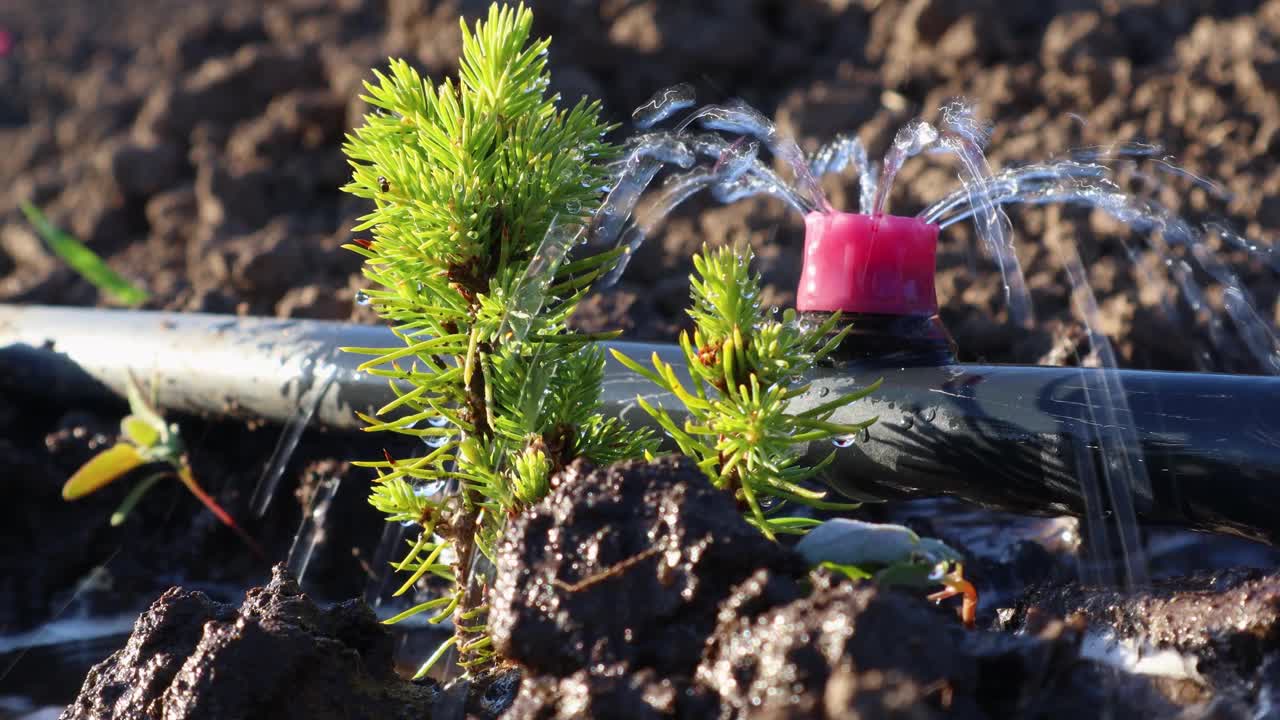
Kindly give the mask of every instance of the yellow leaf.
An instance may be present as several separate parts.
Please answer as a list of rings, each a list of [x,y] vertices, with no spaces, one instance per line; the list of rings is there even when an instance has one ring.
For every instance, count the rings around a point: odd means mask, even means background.
[[[107,449],[90,460],[71,477],[63,487],[62,493],[64,500],[74,500],[92,493],[112,482],[131,470],[147,462],[133,445],[121,443]]]

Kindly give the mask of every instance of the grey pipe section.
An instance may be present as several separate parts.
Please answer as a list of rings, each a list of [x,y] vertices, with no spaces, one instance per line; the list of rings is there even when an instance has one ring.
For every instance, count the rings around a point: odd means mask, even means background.
[[[873,500],[948,494],[994,508],[1045,514],[1102,512],[1116,457],[1101,453],[1102,440],[1119,427],[1132,428],[1134,444],[1128,450],[1147,481],[1120,488],[1144,521],[1236,534],[1273,543],[1280,541],[1280,378],[1119,370],[1123,397],[1102,402],[1097,394],[1103,378],[1097,369],[967,365],[921,366],[862,363],[823,368],[813,379],[811,391],[792,403],[798,411],[884,378],[884,386],[873,395],[837,412],[835,422],[856,422],[876,414],[881,420],[845,447],[812,444],[810,460],[836,455],[823,480],[850,497]],[[355,410],[371,412],[392,397],[386,381],[355,372],[363,358],[336,351],[341,346],[399,347],[402,342],[385,328],[317,321],[41,307],[0,307],[0,388],[77,399],[123,393],[129,373],[157,385],[160,405],[185,412],[264,418],[284,423],[314,405],[313,421],[334,428],[359,428]],[[636,424],[650,422],[634,401],[640,395],[680,417],[680,403],[610,359],[604,384],[604,410]],[[675,345],[617,342],[610,345],[645,363],[653,352],[680,368],[684,358]],[[1103,418],[1096,412],[1103,405],[1114,408],[1114,418]],[[1098,477],[1097,488],[1079,479]]]
[[[357,372],[356,367],[371,357],[340,353],[338,347],[401,347],[404,343],[386,327],[310,320],[257,318],[206,314],[153,312],[34,306],[0,306],[0,387],[8,391],[34,391],[54,398],[77,399],[125,395],[130,373],[146,388],[155,386],[160,407],[194,414],[267,419],[283,423],[313,407],[312,421],[331,428],[352,429],[364,426],[355,411],[371,413],[394,397],[385,379]],[[620,414],[640,395],[652,395],[657,389],[609,358],[605,383],[605,401],[611,413]],[[679,365],[682,357],[675,346],[616,341],[610,345],[638,358],[648,358],[654,351]]]

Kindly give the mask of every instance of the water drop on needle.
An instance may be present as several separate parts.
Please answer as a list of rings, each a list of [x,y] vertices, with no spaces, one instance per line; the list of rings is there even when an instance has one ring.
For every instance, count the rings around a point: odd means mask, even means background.
[[[370,304],[371,300],[369,295],[364,290],[358,290],[354,296],[354,301],[359,305],[366,306]]]

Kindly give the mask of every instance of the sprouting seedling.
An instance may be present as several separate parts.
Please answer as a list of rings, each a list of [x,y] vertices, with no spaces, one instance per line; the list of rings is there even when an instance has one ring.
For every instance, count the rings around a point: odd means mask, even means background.
[[[111,526],[120,526],[150,488],[163,479],[174,476],[221,522],[235,532],[260,557],[266,557],[261,548],[235,521],[233,517],[204,490],[196,480],[176,424],[166,423],[152,401],[145,398],[136,379],[130,376],[128,380],[128,399],[131,413],[121,420],[121,441],[95,456],[73,474],[63,487],[62,495],[65,500],[76,500],[95,492],[142,466],[156,464],[168,465],[166,469],[150,474],[134,487],[111,517]]]
[[[38,208],[27,202],[21,202],[20,208],[30,224],[55,253],[75,271],[91,283],[124,304],[135,306],[144,303],[148,297],[146,291],[134,285],[111,269],[100,257],[73,236],[55,226]]]

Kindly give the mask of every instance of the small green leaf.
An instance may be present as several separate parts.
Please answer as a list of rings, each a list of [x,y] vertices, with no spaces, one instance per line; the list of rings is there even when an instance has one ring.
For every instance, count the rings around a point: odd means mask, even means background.
[[[96,254],[73,236],[54,226],[42,212],[32,204],[24,201],[20,205],[21,210],[36,231],[55,253],[74,270],[88,281],[120,302],[132,306],[140,305],[149,298],[146,291],[132,284],[114,271]]]
[[[124,523],[128,516],[149,490],[158,482],[169,475],[168,471],[151,475],[136,484],[130,491],[124,500],[110,518],[110,526],[116,527]]]
[[[934,567],[926,564],[901,563],[884,568],[876,573],[874,577],[877,582],[883,585],[890,585],[919,588],[930,587],[938,584],[937,578],[933,576]]]
[[[820,562],[820,567],[842,573],[853,580],[870,579],[873,577],[872,573],[856,565],[842,564],[829,561]]]

